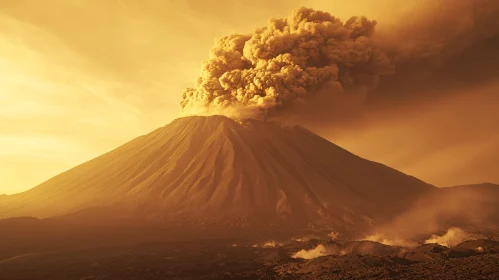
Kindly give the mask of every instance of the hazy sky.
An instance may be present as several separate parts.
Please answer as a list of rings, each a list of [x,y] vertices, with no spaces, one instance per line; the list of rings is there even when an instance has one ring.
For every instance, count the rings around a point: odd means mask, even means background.
[[[364,15],[378,21],[380,30],[395,27],[416,11],[421,14],[432,1],[365,0],[351,1],[258,0],[254,1],[220,0],[172,0],[168,1],[110,0],[47,0],[43,1],[3,0],[0,4],[0,193],[13,193],[26,190],[57,174],[97,156],[169,122],[178,116],[182,89],[193,85],[202,61],[206,58],[215,38],[234,33],[249,33],[272,17],[281,17],[302,6],[324,10],[345,20],[354,15]],[[485,181],[499,182],[499,147],[498,87],[494,83],[496,76],[492,75],[478,87],[474,84],[466,88],[438,89],[439,92],[452,90],[451,99],[440,93],[430,102],[423,101],[413,105],[393,106],[371,111],[366,117],[347,125],[325,126],[319,132],[355,153],[392,166],[435,184],[444,185]],[[437,93],[437,89],[421,89]]]

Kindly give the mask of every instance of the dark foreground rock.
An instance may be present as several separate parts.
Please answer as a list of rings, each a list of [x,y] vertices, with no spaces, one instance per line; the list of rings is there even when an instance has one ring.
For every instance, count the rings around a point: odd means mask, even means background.
[[[207,240],[201,241],[155,243],[71,251],[31,253],[0,260],[0,280],[18,280],[43,279],[58,280],[67,279],[86,280],[211,279],[499,279],[499,255],[495,249],[499,242],[487,240],[468,241],[452,248],[445,247],[434,244],[426,244],[403,253],[398,252],[400,248],[390,249],[384,245],[361,242],[324,242],[326,246],[333,245],[339,248],[363,248],[350,250],[346,255],[336,255],[324,256],[309,260],[297,259],[291,257],[297,250],[314,248],[320,240],[312,240],[305,242],[271,242],[255,244],[238,240]],[[366,248],[373,248],[367,254]],[[455,252],[468,252],[459,254]]]
[[[492,255],[483,255],[464,258],[444,259],[436,259],[431,261],[419,262],[414,262],[398,257],[358,256],[333,256],[323,257],[301,264],[287,264],[277,267],[276,271],[280,273],[278,279],[499,279],[499,256],[496,254]]]

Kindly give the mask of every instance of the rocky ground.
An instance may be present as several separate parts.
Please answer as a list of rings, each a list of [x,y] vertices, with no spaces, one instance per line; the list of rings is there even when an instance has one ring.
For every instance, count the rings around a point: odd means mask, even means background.
[[[0,280],[40,279],[115,280],[182,279],[499,279],[499,242],[488,240],[467,241],[451,248],[433,244],[426,244],[410,249],[389,246],[367,241],[353,242],[329,241],[312,239],[305,241],[264,241],[255,243],[241,240],[215,240],[156,243],[60,252],[29,253],[0,261]],[[320,254],[333,254],[307,260],[291,257],[301,250],[312,250],[321,244],[326,250]]]

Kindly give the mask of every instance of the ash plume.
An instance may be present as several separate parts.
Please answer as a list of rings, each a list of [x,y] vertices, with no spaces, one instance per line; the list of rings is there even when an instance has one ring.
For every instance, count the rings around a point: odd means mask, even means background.
[[[195,87],[186,89],[182,95],[181,106],[184,115],[207,115],[220,114],[237,118],[283,118],[293,122],[304,122],[311,125],[315,123],[358,118],[369,105],[375,108],[378,102],[391,102],[398,98],[411,100],[421,96],[437,95],[434,90],[455,85],[457,76],[460,86],[474,86],[498,77],[495,54],[499,40],[499,7],[498,1],[486,0],[471,0],[428,2],[424,9],[414,10],[396,25],[385,25],[375,29],[377,22],[363,17],[353,17],[343,21],[326,12],[305,8],[296,9],[288,18],[271,19],[266,26],[257,29],[251,34],[233,34],[217,40],[208,60],[203,63]]]
[[[427,58],[438,56],[440,61],[434,61],[434,65],[440,63],[460,53],[467,48],[499,35],[499,2],[492,0],[464,0],[458,1],[444,0],[431,2],[423,9],[413,11],[403,24],[399,24],[395,27],[378,33],[378,40],[383,40],[383,49],[388,52],[396,63],[412,62],[419,60],[428,63]]]
[[[395,64],[395,75],[391,75],[382,81],[376,91],[379,100],[388,100],[392,97],[398,97],[414,99],[423,96],[436,96],[435,90],[448,89],[437,94],[444,96],[451,94],[457,94],[451,89],[460,88],[470,89],[499,79],[499,72],[497,68],[497,49],[499,45],[499,2],[492,0],[466,0],[458,1],[444,0],[428,2],[424,8],[413,11],[398,24],[378,30],[375,40]]]
[[[306,8],[300,8],[292,13],[288,18],[272,19],[267,26],[259,28],[249,35],[232,35],[219,39],[211,51],[209,60],[204,62],[195,88],[189,88],[184,91],[181,106],[185,113],[200,114],[223,113],[230,116],[235,113],[253,117],[266,116],[272,111],[289,106],[306,102],[309,96],[325,87],[347,90],[357,90],[375,87],[381,75],[387,75],[393,73],[393,65],[383,51],[378,48],[372,39],[376,22],[363,17],[353,17],[344,22],[328,13]]]

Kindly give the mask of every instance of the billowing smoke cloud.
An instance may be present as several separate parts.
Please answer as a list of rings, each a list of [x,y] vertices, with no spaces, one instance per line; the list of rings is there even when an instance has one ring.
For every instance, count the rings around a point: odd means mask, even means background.
[[[185,113],[200,114],[222,113],[230,116],[234,114],[253,117],[264,116],[273,111],[306,102],[308,98],[322,89],[335,90],[361,90],[375,87],[381,75],[387,75],[393,72],[392,64],[385,54],[373,42],[372,38],[376,22],[363,17],[353,17],[344,22],[328,13],[305,8],[300,8],[292,13],[288,18],[272,19],[267,26],[258,29],[250,35],[230,35],[217,41],[210,54],[210,59],[204,62],[195,88],[189,88],[184,91],[181,106]]]
[[[448,230],[444,235],[440,236],[435,234],[424,242],[426,244],[435,243],[444,246],[451,247],[456,245],[470,238],[468,234],[466,232],[459,228],[453,227]]]
[[[196,86],[185,90],[181,103],[184,114],[223,114],[233,117],[259,117],[266,116],[289,119],[294,122],[312,126],[316,123],[359,118],[369,105],[374,109],[379,102],[393,102],[397,99],[422,100],[420,96],[436,96],[435,90],[452,87],[457,84],[461,87],[476,85],[498,77],[496,49],[499,45],[499,2],[491,0],[469,0],[427,1],[424,9],[412,11],[395,25],[385,25],[375,32],[376,21],[361,17],[353,17],[344,22],[328,13],[305,8],[298,9],[287,18],[271,20],[268,25],[246,35],[231,35],[218,40],[211,51],[209,60],[204,62]]]

